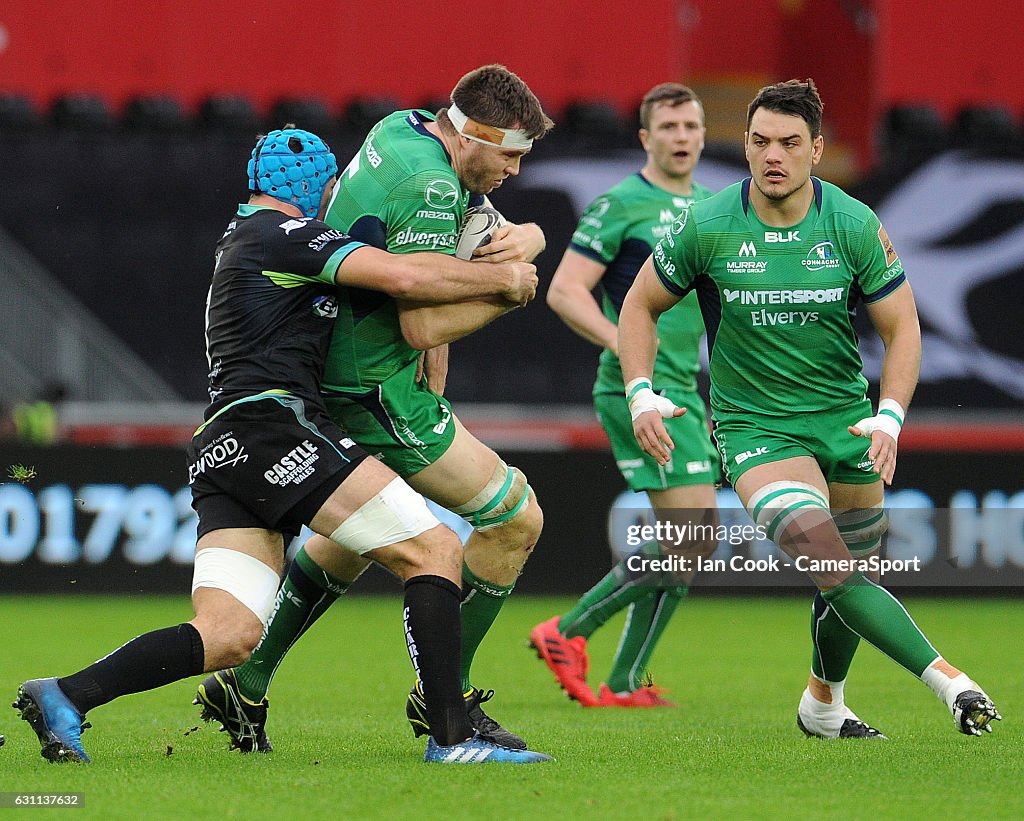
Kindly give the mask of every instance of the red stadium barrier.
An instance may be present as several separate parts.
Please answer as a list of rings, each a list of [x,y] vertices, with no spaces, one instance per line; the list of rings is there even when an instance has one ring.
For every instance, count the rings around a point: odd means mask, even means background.
[[[577,418],[547,418],[533,411],[511,411],[506,418],[495,418],[493,413],[476,414],[460,410],[460,417],[473,434],[497,450],[563,451],[608,449],[608,439],[598,422]],[[1024,452],[1024,424],[1011,421],[954,423],[944,422],[915,422],[910,420],[900,438],[900,452]],[[84,423],[65,428],[64,440],[80,445],[141,446],[178,446],[188,443],[199,420],[192,423],[150,424]]]

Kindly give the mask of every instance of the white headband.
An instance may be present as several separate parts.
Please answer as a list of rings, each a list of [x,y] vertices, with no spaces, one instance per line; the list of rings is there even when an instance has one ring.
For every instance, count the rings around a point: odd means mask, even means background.
[[[467,117],[453,102],[447,109],[447,115],[458,132],[470,140],[497,147],[520,150],[528,150],[532,148],[533,140],[526,131],[519,129],[512,129],[486,125]]]

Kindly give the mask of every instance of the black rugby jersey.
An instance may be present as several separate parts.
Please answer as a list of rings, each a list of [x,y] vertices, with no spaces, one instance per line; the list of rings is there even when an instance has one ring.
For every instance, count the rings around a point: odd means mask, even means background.
[[[337,312],[335,274],[344,257],[363,244],[315,219],[293,217],[271,208],[241,205],[216,247],[215,269],[207,299],[206,340],[211,405],[207,417],[230,401],[267,390],[278,389],[316,400],[324,362]]]

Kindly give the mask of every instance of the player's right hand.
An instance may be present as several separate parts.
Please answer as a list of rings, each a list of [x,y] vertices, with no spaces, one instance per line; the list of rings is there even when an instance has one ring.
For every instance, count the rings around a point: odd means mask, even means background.
[[[536,274],[536,266],[530,263],[518,262],[510,262],[505,264],[511,267],[513,275],[511,285],[502,295],[507,302],[523,307],[535,298],[539,280]]]

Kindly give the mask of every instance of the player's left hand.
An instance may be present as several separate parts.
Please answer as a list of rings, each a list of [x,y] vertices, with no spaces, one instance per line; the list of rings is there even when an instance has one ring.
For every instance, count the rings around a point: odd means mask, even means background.
[[[868,458],[873,464],[873,471],[881,477],[886,485],[891,485],[894,477],[897,457],[897,440],[890,434],[872,424],[877,417],[871,417],[861,420],[854,426],[849,426],[847,431],[856,436],[870,438],[871,444],[867,453]]]
[[[634,380],[629,384],[628,401],[635,438],[643,450],[664,466],[671,460],[671,452],[674,448],[674,442],[664,426],[663,419],[679,417],[686,413],[686,409],[675,405],[671,400],[652,391],[649,380],[641,379]]]
[[[516,224],[509,223],[495,230],[491,242],[474,250],[473,258],[483,257],[492,262],[518,261],[531,262],[546,248],[546,239],[541,228],[534,223]]]
[[[449,362],[449,345],[445,344],[423,352],[418,362],[415,380],[419,384],[425,373],[427,380],[427,387],[439,395],[444,395]]]
[[[642,413],[633,420],[633,427],[634,435],[641,448],[661,465],[665,465],[671,460],[674,447],[674,442],[665,427],[661,413],[653,409]],[[677,408],[677,416],[682,416],[686,409]]]

